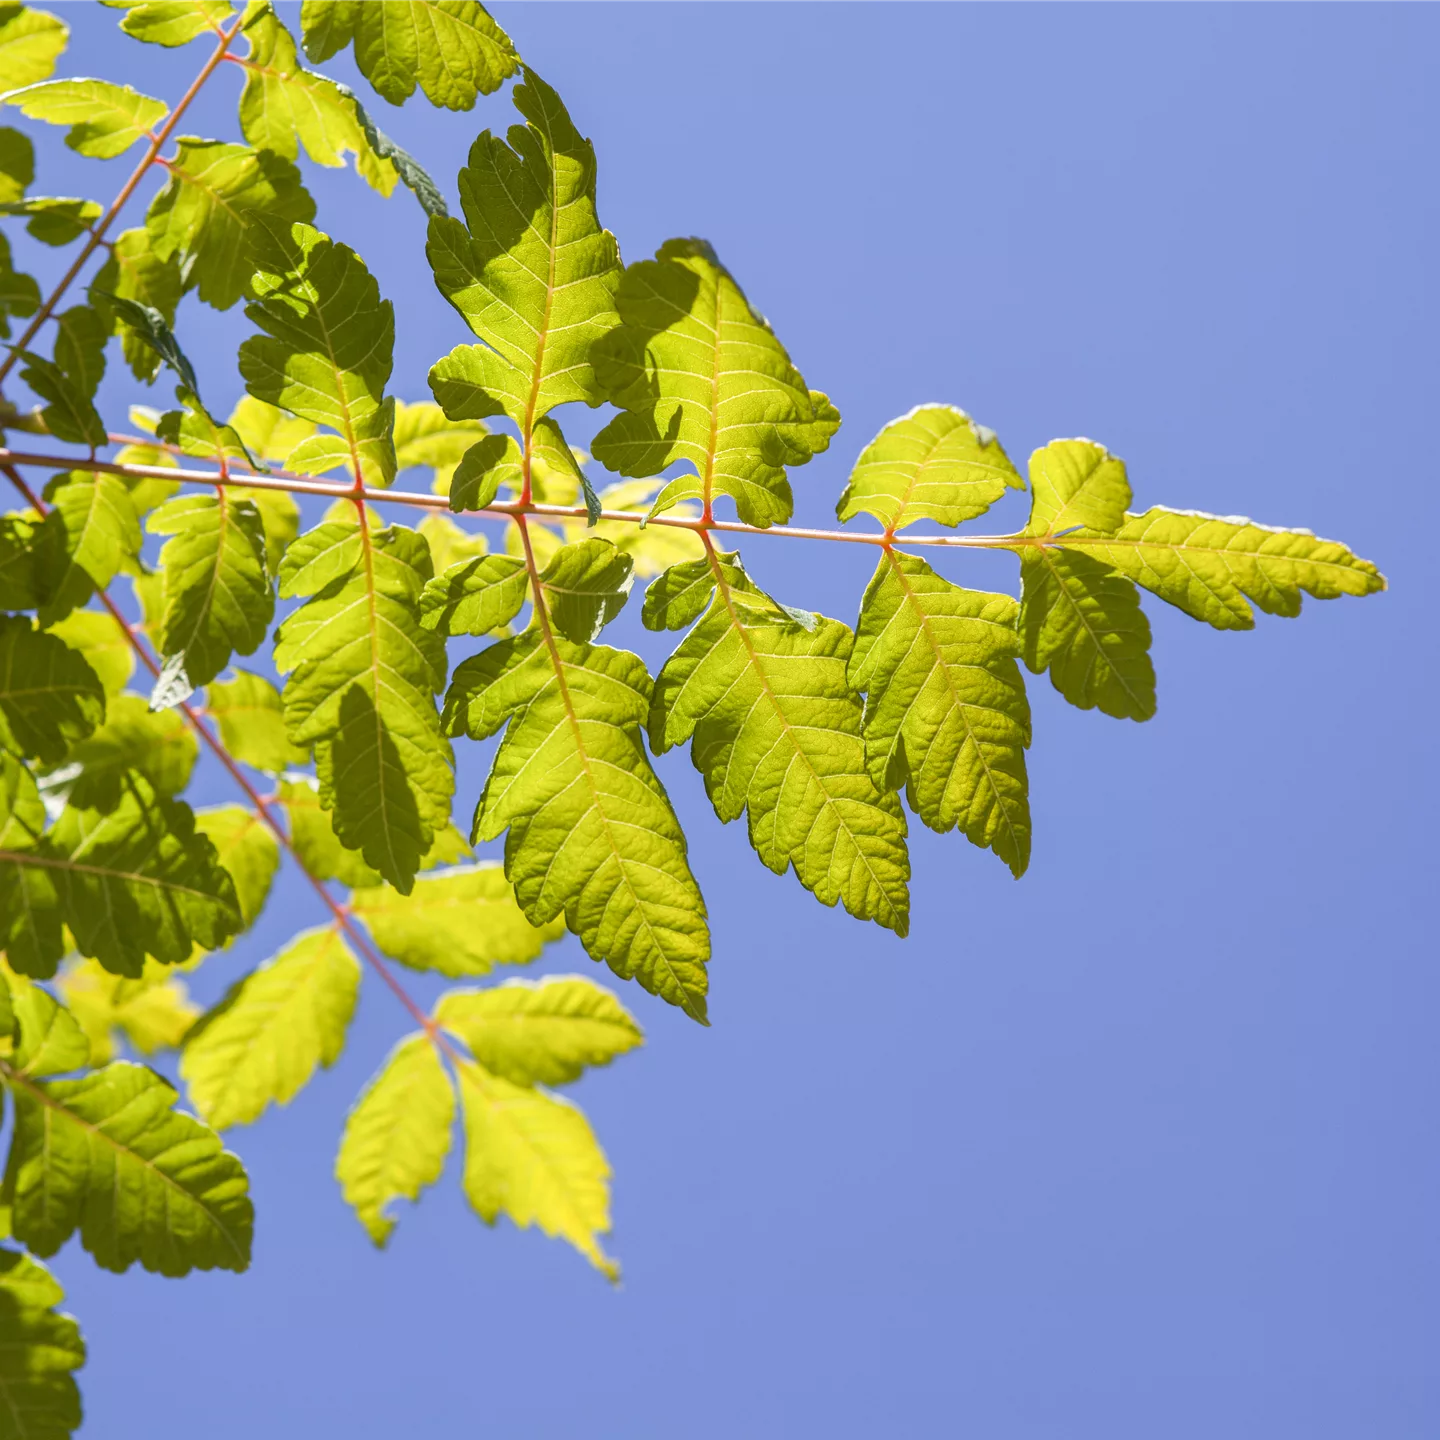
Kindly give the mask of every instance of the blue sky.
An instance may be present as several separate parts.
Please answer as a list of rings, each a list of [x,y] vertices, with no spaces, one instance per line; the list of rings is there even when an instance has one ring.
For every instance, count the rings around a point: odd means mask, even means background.
[[[601,216],[633,260],[676,233],[708,237],[845,424],[828,453],[793,475],[800,523],[825,523],[856,453],[885,421],[926,400],[963,405],[1020,457],[1055,436],[1089,435],[1127,459],[1137,499],[1314,528],[1381,564],[1392,590],[1221,635],[1153,602],[1160,713],[1143,727],[1073,710],[1033,681],[1035,860],[1022,882],[964,840],[913,829],[914,927],[907,942],[828,910],[753,860],[740,825],[719,826],[683,753],[662,760],[714,918],[712,1030],[704,1031],[627,986],[650,1043],[576,1088],[613,1162],[619,1292],[558,1243],[472,1218],[452,1170],[377,1255],[342,1204],[330,1170],[344,1110],[404,1025],[382,988],[367,984],[346,1056],[289,1108],[231,1137],[250,1168],[260,1218],[252,1272],[184,1280],[102,1274],[73,1246],[56,1263],[89,1339],[86,1434],[187,1438],[434,1435],[459,1427],[514,1440],[920,1436],[1426,1440],[1440,1432],[1434,938],[1434,630],[1423,579],[1434,572],[1434,457],[1439,13],[1433,7],[498,6],[495,13],[598,145]],[[420,210],[404,192],[382,203],[351,174],[307,170],[324,227],[361,250],[399,311],[395,393],[423,399],[427,366],[467,334],[429,283]],[[746,563],[780,599],[853,620],[868,560],[846,548],[755,539]],[[99,74],[174,97],[202,57],[154,52],[117,35],[111,14],[69,4],[73,73]],[[512,123],[503,93],[458,116],[425,105],[371,108],[448,188],[474,132]],[[189,300],[177,327],[210,396],[238,396],[239,310],[220,317]],[[311,895],[286,878],[257,932],[200,974],[208,996],[319,914]],[[71,156],[51,133],[52,190],[110,198],[124,169]],[[195,132],[230,139],[238,76],[226,70],[196,112]],[[945,567],[960,582],[1013,588],[1013,562],[975,555]],[[664,654],[631,613],[609,633],[655,662]],[[572,940],[544,968],[595,972]],[[112,363],[109,402],[148,399]],[[468,766],[456,808],[468,815],[481,775]],[[228,799],[222,776],[205,774],[200,799]]]

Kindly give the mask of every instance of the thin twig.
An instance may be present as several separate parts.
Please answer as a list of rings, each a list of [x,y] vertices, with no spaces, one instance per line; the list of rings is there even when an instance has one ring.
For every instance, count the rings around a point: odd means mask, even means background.
[[[276,471],[264,475],[228,473],[184,468],[121,464],[94,458],[76,458],[0,449],[0,463],[109,474],[136,479],[151,478],[210,485],[275,490],[383,505],[392,504],[451,513],[448,498],[430,493],[365,487]],[[763,528],[739,522],[672,514],[649,517],[639,511],[601,510],[599,519],[623,523],[685,529],[698,533],[713,532],[882,546],[1005,549],[1043,547],[1056,543],[1052,536],[896,534],[822,529],[780,525]],[[457,513],[501,518],[586,519],[586,507],[498,501],[480,508]]]

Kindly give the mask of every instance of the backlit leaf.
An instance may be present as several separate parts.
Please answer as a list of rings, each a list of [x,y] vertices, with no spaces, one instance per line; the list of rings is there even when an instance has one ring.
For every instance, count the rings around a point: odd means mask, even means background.
[[[94,448],[105,445],[107,433],[104,423],[89,396],[52,361],[31,351],[16,351],[24,363],[20,373],[25,383],[44,404],[41,412],[46,429],[59,440]]]
[[[784,467],[801,465],[824,449],[839,425],[839,413],[824,394],[810,390],[771,330],[704,240],[668,240],[653,259],[628,266],[615,301],[622,323],[597,343],[592,353],[597,383],[621,411],[593,440],[595,459],[626,477],[652,477],[677,461],[689,463],[693,470],[665,484],[652,510],[659,514],[683,498],[698,498],[707,505],[724,494],[733,498],[742,521],[763,527],[790,519],[794,501]]]
[[[180,1068],[193,1104],[217,1130],[255,1121],[271,1103],[287,1104],[307,1083],[317,1066],[329,1067],[339,1056],[356,1002],[360,978],[360,965],[333,926],[302,932],[279,953],[231,987],[222,1001],[205,1015],[186,1041]]]
[[[337,836],[400,890],[406,891],[437,834],[447,826],[454,784],[450,747],[442,735],[434,697],[444,684],[447,666],[443,637],[419,627],[415,607],[432,570],[424,540],[413,531],[393,526],[373,533],[366,527],[329,522],[297,540],[288,550],[280,572],[282,594],[314,596],[284,621],[276,633],[275,663],[282,673],[293,672],[283,692],[287,731],[294,743],[314,745],[323,805],[333,811]]]
[[[107,260],[92,282],[90,293],[92,304],[111,317],[112,328],[120,330],[124,357],[138,380],[153,381],[162,360],[153,347],[131,327],[122,323],[118,309],[105,298],[109,294],[155,310],[168,327],[174,325],[176,308],[183,292],[183,278],[176,257],[162,258],[153,248],[148,230],[140,227],[124,230],[109,247]]]
[[[133,769],[142,774],[159,794],[173,796],[186,788],[198,754],[197,739],[183,718],[173,711],[151,712],[143,698],[125,693],[109,700],[104,723],[95,732],[70,748],[63,765],[52,778],[63,781],[63,791],[69,803],[83,808],[104,810],[120,804],[126,773]]]
[[[651,681],[642,661],[630,652],[573,642],[533,627],[519,636],[497,642],[457,667],[445,704],[446,729],[478,739],[506,730],[476,811],[473,839],[493,840],[508,829],[504,868],[531,923],[543,926],[561,913],[592,957],[704,1022],[709,937],[704,904],[686,859],[686,843],[665,792],[645,754],[640,731],[649,710]]]
[[[422,1190],[439,1179],[450,1148],[455,1110],[454,1090],[431,1040],[421,1032],[400,1041],[357,1101],[346,1121],[336,1165],[336,1175],[346,1199],[376,1245],[383,1248],[396,1222],[389,1208],[396,1199],[417,1200]]]
[[[48,78],[65,47],[68,31],[67,26],[52,14],[17,4],[0,4],[0,74],[4,75],[7,87],[27,86]]]
[[[516,1085],[471,1063],[458,1066],[466,1145],[464,1191],[475,1211],[490,1225],[505,1213],[522,1229],[535,1225],[545,1234],[566,1239],[610,1279],[618,1280],[619,1268],[601,1249],[598,1238],[609,1231],[609,1166],[583,1113],[568,1101],[536,1089]]]
[[[511,555],[487,554],[459,562],[427,582],[420,599],[420,623],[426,628],[447,635],[485,635],[506,624],[516,616],[526,601],[529,583],[524,561]]]
[[[101,1067],[116,1057],[117,1036],[121,1036],[145,1057],[177,1046],[201,1011],[188,1000],[184,984],[168,968],[149,960],[141,976],[133,979],[112,975],[93,961],[73,962],[62,970],[55,983],[67,1007],[89,1042],[89,1064]]]
[[[39,1256],[53,1255],[74,1232],[102,1268],[122,1272],[138,1261],[145,1269],[176,1277],[197,1269],[244,1270],[249,1265],[253,1214],[245,1171],[213,1132],[189,1115],[171,1109],[177,1092],[153,1070],[117,1061],[78,1080],[34,1081],[8,1072],[17,1113],[11,1167],[14,1180],[14,1234]]]
[[[863,720],[867,760],[872,778],[881,789],[905,789],[910,807],[932,828],[943,833],[957,826],[977,845],[992,847],[1018,877],[1028,864],[1031,831],[1024,752],[1030,741],[1029,706],[1018,665],[1017,604],[1011,597],[963,589],[940,577],[919,557],[888,550],[883,553],[863,599],[848,675],[854,689],[868,692]]]
[[[277,774],[293,766],[303,765],[308,760],[308,750],[290,742],[285,732],[281,698],[274,686],[264,677],[238,669],[233,680],[210,684],[206,709],[218,724],[222,741],[233,757],[258,769]]]
[[[0,1414],[0,1436],[5,1440],[66,1440],[82,1424],[81,1402],[73,1373],[85,1364],[86,1350],[76,1320],[57,1309],[65,1297],[60,1285],[43,1266],[29,1256],[11,1249],[0,1249],[0,1392],[6,1399]]]
[[[247,307],[247,316],[265,332],[240,346],[239,367],[251,395],[335,430],[335,437],[315,436],[292,452],[287,463],[305,473],[321,473],[342,463],[368,484],[386,485],[395,475],[395,454],[391,434],[395,404],[383,394],[391,371],[394,331],[393,306],[380,298],[378,286],[357,255],[306,224],[252,226],[256,300]]]
[[[177,137],[177,156],[167,171],[168,181],[152,202],[145,222],[153,250],[161,261],[175,257],[197,281],[202,301],[224,310],[247,292],[254,267],[246,239],[257,220],[267,218],[277,222],[310,221],[315,207],[293,164],[270,151],[192,137]]]
[[[198,811],[195,815],[195,829],[214,845],[218,862],[231,876],[241,919],[240,931],[249,929],[263,908],[280,861],[279,846],[272,831],[258,815],[239,805],[226,805]]]
[[[463,1039],[470,1052],[488,1071],[518,1085],[558,1085],[578,1079],[586,1067],[601,1066],[643,1044],[643,1033],[635,1020],[611,992],[579,976],[549,976],[537,981],[513,980],[489,989],[460,989],[447,992],[435,1006],[434,1019]]]
[[[64,642],[70,649],[82,655],[90,665],[108,697],[123,691],[134,673],[135,652],[120,624],[111,614],[88,610],[76,610],[48,628],[48,633]]]
[[[0,203],[0,214],[28,216],[26,229],[32,237],[44,244],[57,247],[68,245],[86,232],[103,211],[98,202],[76,197],[34,196],[23,200]]]
[[[358,68],[384,99],[399,106],[413,93],[417,83],[434,105],[454,110],[471,109],[478,93],[491,94],[518,67],[518,57],[509,38],[476,0],[399,0],[379,6],[354,0],[302,0],[301,19],[305,52],[312,61],[322,62],[353,41]]]
[[[260,514],[252,502],[222,487],[214,494],[183,494],[165,503],[148,518],[149,532],[169,537],[159,556],[164,579],[164,610],[157,643],[163,656],[183,655],[186,673],[192,685],[207,685],[229,662],[233,653],[251,655],[266,638],[274,610],[274,594],[265,563],[265,540]]]
[[[11,91],[0,97],[7,104],[13,105],[29,118],[70,127],[65,144],[82,155],[103,159],[120,155],[169,113],[164,103],[124,86],[91,77],[48,81]]]
[[[708,609],[670,657],[656,681],[649,721],[651,745],[657,754],[693,738],[692,755],[718,816],[728,822],[749,811],[749,839],[763,862],[778,875],[793,865],[799,881],[827,906],[840,901],[851,914],[905,934],[908,928],[908,862],[905,821],[898,797],[877,788],[866,763],[859,702],[845,677],[854,638],[846,625],[823,617],[796,618],[751,583],[733,555],[717,555],[706,581],[704,560],[678,567],[669,587],[679,595],[666,608],[647,606],[647,625],[683,626],[706,590],[714,591]]]
[[[1009,488],[1024,488],[1024,482],[992,432],[952,405],[923,405],[887,425],[861,454],[837,506],[837,517],[844,522],[863,512],[876,517],[892,532],[924,517],[952,527],[982,514]]]
[[[438,286],[485,345],[459,347],[432,372],[432,387],[451,418],[476,418],[504,412],[528,437],[536,422],[557,405],[578,400],[594,406],[604,398],[590,366],[590,345],[616,323],[614,293],[621,274],[615,237],[599,226],[595,210],[595,162],[593,146],[578,133],[555,92],[529,70],[511,96],[527,124],[510,128],[508,145],[486,130],[476,139],[458,179],[465,219],[431,219],[427,252]],[[463,406],[435,383],[439,376],[470,386],[474,396]]]
[[[451,976],[487,974],[496,964],[526,964],[539,956],[546,944],[564,935],[564,925],[558,918],[538,928],[525,918],[499,864],[483,863],[420,877],[408,897],[385,886],[355,890],[350,902],[354,913],[365,923],[378,947],[387,956],[414,969],[432,971]]]
[[[71,746],[85,739],[105,717],[105,694],[100,681],[85,658],[51,634],[35,630],[27,616],[0,616],[0,746],[18,756],[37,758],[50,765],[62,763]]]
[[[126,12],[120,22],[121,30],[138,40],[168,47],[182,46],[201,34],[212,34],[234,12],[227,0],[101,0],[108,7],[122,9]]]

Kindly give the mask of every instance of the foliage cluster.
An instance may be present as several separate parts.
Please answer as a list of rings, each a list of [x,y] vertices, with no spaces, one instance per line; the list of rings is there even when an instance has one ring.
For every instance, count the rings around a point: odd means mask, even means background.
[[[477,1213],[565,1238],[608,1276],[608,1166],[584,1115],[556,1090],[641,1044],[641,1029],[617,996],[584,976],[472,983],[572,932],[595,961],[705,1024],[711,942],[705,904],[656,761],[687,743],[720,821],[742,819],[760,862],[852,915],[905,935],[909,914],[908,817],[991,850],[1018,877],[1030,861],[1028,669],[1077,706],[1139,721],[1155,712],[1155,681],[1142,590],[1221,630],[1384,586],[1376,567],[1310,532],[1155,506],[1135,512],[1125,464],[1100,443],[1059,438],[1017,469],[994,434],[953,405],[925,404],[887,425],[860,453],[836,508],[842,531],[794,529],[790,472],[829,447],[840,423],[707,242],[681,237],[627,267],[596,213],[596,157],[556,95],[473,0],[303,0],[299,43],[267,0],[104,0],[136,41],[205,52],[193,85],[174,105],[101,78],[51,78],[68,31],[48,12],[0,4],[1,102],[97,161],[140,153],[114,203],[32,193],[36,152],[27,131],[0,127],[0,211],[74,260],[46,296],[0,234],[0,384],[21,380],[34,402],[0,397],[0,467],[18,496],[0,528],[0,1077],[13,1117],[0,1227],[0,1436],[66,1436],[79,1424],[80,1334],[42,1262],[75,1234],[102,1267],[176,1274],[248,1265],[253,1219],[245,1171],[218,1133],[288,1102],[341,1052],[366,966],[394,993],[412,1021],[349,1114],[335,1168],[344,1196],[377,1245],[396,1224],[391,1206],[439,1180],[460,1115],[465,1193]],[[354,170],[383,196],[404,188],[428,213],[426,260],[470,337],[434,362],[426,401],[389,394],[396,316],[358,252],[320,230],[300,159]],[[459,214],[416,160],[384,136],[352,90],[306,66],[347,49],[380,97],[466,110],[513,78],[514,125],[478,134],[458,178]],[[720,541],[758,533],[871,545],[877,562],[853,627],[773,596]],[[321,924],[302,931],[199,1015],[180,978],[253,925],[283,861],[314,890]],[[242,304],[253,331],[238,350],[246,397],[219,420],[175,331],[190,293],[217,310]],[[960,587],[922,557],[965,547],[1008,550],[1019,559],[1019,597]],[[180,134],[187,108],[227,63],[241,74],[237,141]],[[642,579],[644,625],[682,635],[658,673],[600,638]],[[138,383],[174,382],[172,408],[131,407],[128,432],[98,412],[97,386],[117,355]],[[498,739],[467,841],[452,822],[456,741]],[[611,407],[592,458],[616,477],[598,489],[555,415],[575,404]],[[237,803],[196,811],[182,798],[202,748],[235,782]],[[953,534],[1012,489],[1030,491],[1030,521],[1013,535]],[[460,981],[427,1014],[405,992],[397,965]],[[121,1045],[143,1058],[176,1047],[187,1101],[149,1065],[116,1057]],[[121,212],[153,177],[142,223],[119,230]],[[503,522],[498,547],[457,518]],[[332,502],[308,527],[296,497]],[[504,838],[503,862],[470,847]],[[394,483],[428,469],[429,490]]]

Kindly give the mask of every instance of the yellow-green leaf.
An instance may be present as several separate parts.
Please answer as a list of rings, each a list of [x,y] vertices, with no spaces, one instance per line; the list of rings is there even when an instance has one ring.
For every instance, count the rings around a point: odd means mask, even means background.
[[[43,82],[6,93],[0,100],[17,108],[29,118],[70,127],[65,144],[82,155],[104,159],[120,155],[168,115],[166,104],[128,87],[92,78],[74,78]]]

